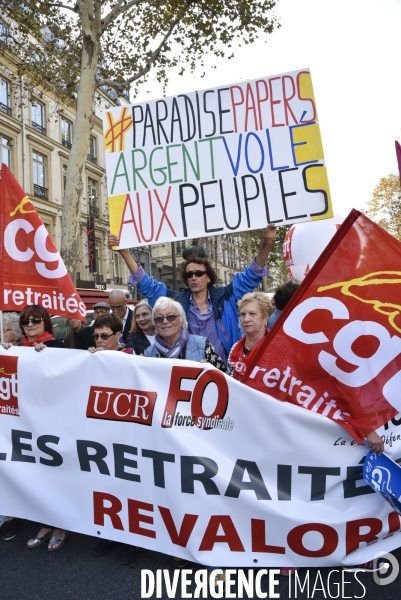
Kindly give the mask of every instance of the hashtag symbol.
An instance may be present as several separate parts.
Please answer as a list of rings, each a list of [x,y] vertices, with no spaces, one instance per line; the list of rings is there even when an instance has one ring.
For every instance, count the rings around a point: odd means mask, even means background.
[[[125,148],[125,134],[132,128],[133,124],[131,115],[126,114],[128,110],[125,106],[120,113],[120,116],[118,120],[114,122],[113,116],[111,112],[107,112],[106,116],[108,123],[108,127],[105,134],[105,149],[115,153],[118,149],[122,152]]]

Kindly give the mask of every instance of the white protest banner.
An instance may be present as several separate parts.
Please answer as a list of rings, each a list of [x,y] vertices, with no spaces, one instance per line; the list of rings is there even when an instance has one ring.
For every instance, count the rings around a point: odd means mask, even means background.
[[[280,225],[325,218],[333,216],[315,100],[309,71],[305,69],[220,87],[107,110],[104,114],[104,130],[111,233],[119,235],[121,248],[245,231],[263,227],[272,221]]]
[[[372,558],[377,551],[389,551],[401,545],[400,517],[362,478],[362,463],[368,446],[358,446],[341,427],[323,416],[272,398],[229,378],[207,364],[167,359],[153,359],[106,351],[95,354],[46,348],[39,354],[32,349],[15,347],[7,351],[0,349],[1,386],[0,401],[0,514],[18,516],[98,537],[120,541],[213,566],[326,566],[359,564]],[[400,420],[394,419],[382,430],[387,454],[397,460],[401,449]]]

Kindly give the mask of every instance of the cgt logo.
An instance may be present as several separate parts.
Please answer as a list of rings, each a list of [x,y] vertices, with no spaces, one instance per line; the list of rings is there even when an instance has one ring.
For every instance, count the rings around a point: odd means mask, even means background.
[[[18,397],[18,388],[17,369],[18,357],[8,356],[0,356],[0,414],[6,414],[15,416],[19,416]]]
[[[151,426],[153,415],[157,394],[156,392],[147,392],[136,390],[111,388],[91,386],[89,395],[86,416],[92,418],[120,421],[127,421]]]

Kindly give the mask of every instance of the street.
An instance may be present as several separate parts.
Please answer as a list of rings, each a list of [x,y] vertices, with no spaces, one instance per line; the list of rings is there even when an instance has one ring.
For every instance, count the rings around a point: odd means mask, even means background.
[[[74,533],[69,536],[64,547],[59,552],[49,553],[46,544],[33,550],[27,550],[26,545],[27,540],[38,532],[39,526],[32,522],[21,520],[17,537],[9,541],[0,540],[0,600],[105,600],[127,600],[141,597],[141,569],[149,569],[154,572],[158,569],[169,569],[172,577],[171,559],[166,555],[145,550],[136,562],[128,567],[119,564],[119,548],[115,547],[110,554],[99,557],[92,556],[92,549],[97,544],[94,538]],[[319,600],[326,598],[364,598],[368,600],[398,600],[400,594],[399,585],[400,575],[394,582],[387,585],[375,584],[372,573],[358,573],[357,577],[351,572],[344,573],[330,569],[309,569],[309,575],[307,570],[299,570],[299,578],[303,592],[298,585],[295,591],[293,576],[290,581],[284,577],[278,577],[279,585],[273,589],[284,600],[295,598],[312,598]],[[261,578],[261,592],[269,596],[269,583],[267,575]],[[232,587],[230,597],[224,593],[223,598],[251,597],[244,594],[239,596]],[[187,588],[189,598],[194,595],[195,583]],[[180,583],[177,588],[176,599],[183,598]],[[401,551],[397,550],[394,555],[400,562]],[[166,600],[168,596],[165,587],[161,597]],[[199,568],[201,567],[189,564],[187,568]],[[157,598],[155,593],[149,598]],[[256,579],[257,570],[253,572]]]

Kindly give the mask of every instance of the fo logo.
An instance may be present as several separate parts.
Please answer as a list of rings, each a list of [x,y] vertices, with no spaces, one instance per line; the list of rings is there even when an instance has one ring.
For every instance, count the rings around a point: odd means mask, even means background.
[[[7,414],[17,416],[19,416],[17,380],[17,367],[18,357],[8,356],[1,355],[0,358],[0,414]]]

